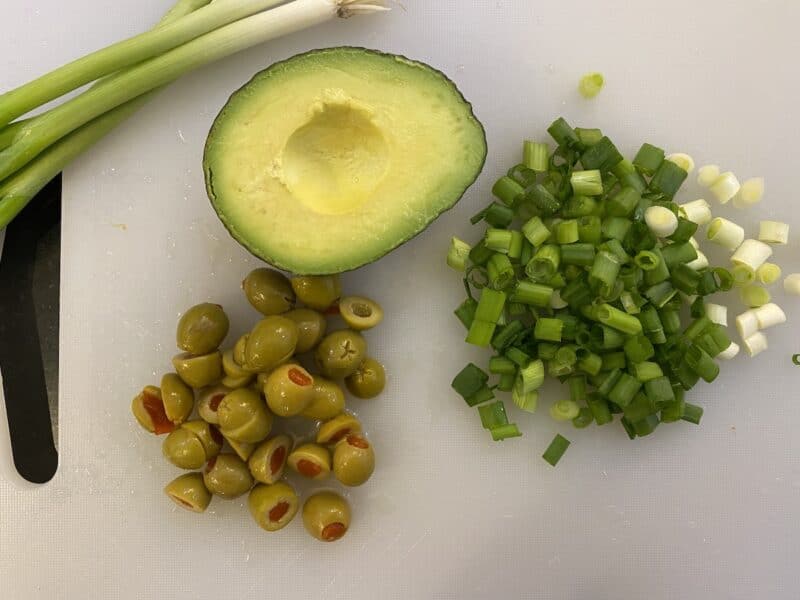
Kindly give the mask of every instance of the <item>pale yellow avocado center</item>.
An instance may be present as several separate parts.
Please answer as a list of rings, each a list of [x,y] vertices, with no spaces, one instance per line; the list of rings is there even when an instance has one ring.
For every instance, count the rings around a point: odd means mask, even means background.
[[[370,198],[386,173],[390,164],[388,146],[382,131],[375,125],[369,107],[360,105],[339,91],[337,101],[318,101],[311,107],[309,120],[291,134],[281,154],[275,174],[294,198],[305,205],[310,210],[319,214],[342,214],[357,208]]]

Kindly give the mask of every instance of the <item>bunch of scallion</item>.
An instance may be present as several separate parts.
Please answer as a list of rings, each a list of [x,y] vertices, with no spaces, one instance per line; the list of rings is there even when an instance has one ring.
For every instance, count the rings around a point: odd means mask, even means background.
[[[84,150],[96,142],[150,99],[154,91],[196,68],[272,39],[334,19],[389,10],[383,0],[179,0],[153,30],[115,44],[81,58],[0,96],[0,229],[6,226],[48,182]],[[92,82],[97,82],[86,91],[46,112],[25,120],[15,120],[47,103]]]
[[[561,117],[547,129],[557,146],[552,153],[546,143],[524,142],[523,162],[510,169],[492,188],[496,200],[471,219],[486,224],[485,236],[473,247],[454,237],[448,255],[448,265],[463,273],[467,298],[454,312],[467,330],[466,342],[494,349],[486,371],[471,363],[455,377],[452,386],[470,406],[477,406],[482,424],[497,441],[521,435],[517,425],[509,422],[503,402],[494,398],[497,391],[510,392],[515,405],[526,412],[536,411],[539,389],[547,374],[568,385],[569,397],[554,403],[549,411],[556,420],[571,420],[576,428],[612,423],[616,414],[630,439],[650,435],[660,424],[682,421],[698,424],[704,410],[684,398],[700,379],[712,383],[720,373],[716,358],[730,358],[739,347],[731,342],[725,327],[706,316],[705,299],[719,291],[727,291],[736,283],[729,269],[709,266],[693,237],[698,227],[673,200],[688,172],[659,148],[645,143],[632,161],[626,159],[600,130],[573,128]],[[543,457],[554,466],[570,442],[557,435]]]

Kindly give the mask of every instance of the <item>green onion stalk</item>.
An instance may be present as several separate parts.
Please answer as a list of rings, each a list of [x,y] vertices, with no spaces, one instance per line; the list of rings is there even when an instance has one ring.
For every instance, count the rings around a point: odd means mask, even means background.
[[[5,227],[44,186],[76,157],[132,114],[153,96],[154,91],[174,81],[187,72],[269,40],[335,19],[389,10],[383,0],[294,0],[284,4],[276,0],[180,0],[155,29],[84,57],[5,94],[0,97],[0,140],[0,228]],[[83,85],[99,79],[98,85],[40,115],[21,122],[12,120]]]

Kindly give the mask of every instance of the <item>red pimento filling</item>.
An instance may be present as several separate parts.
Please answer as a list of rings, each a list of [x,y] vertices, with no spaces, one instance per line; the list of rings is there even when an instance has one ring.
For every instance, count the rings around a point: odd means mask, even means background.
[[[175,428],[175,424],[170,421],[166,415],[162,399],[157,396],[144,391],[142,401],[143,407],[148,414],[153,425],[154,433],[158,435],[172,432]]]

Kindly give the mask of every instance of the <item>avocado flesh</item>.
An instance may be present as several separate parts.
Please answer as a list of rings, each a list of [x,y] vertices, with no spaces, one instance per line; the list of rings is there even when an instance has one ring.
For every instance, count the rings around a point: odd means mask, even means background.
[[[278,267],[299,274],[328,274],[350,270],[376,260],[426,228],[442,212],[452,207],[479,175],[487,153],[484,130],[453,83],[440,72],[406,58],[358,48],[332,48],[302,54],[267,68],[232,96],[215,121],[207,141],[204,164],[208,194],[217,214],[234,237],[255,255]]]

